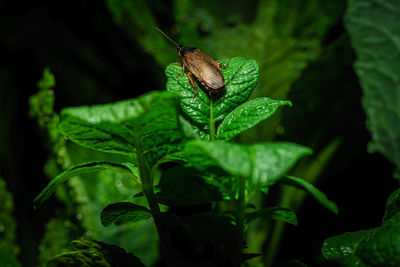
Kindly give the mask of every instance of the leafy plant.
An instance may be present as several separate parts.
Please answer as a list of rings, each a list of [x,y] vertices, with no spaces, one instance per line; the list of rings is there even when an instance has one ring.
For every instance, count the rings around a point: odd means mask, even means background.
[[[128,252],[135,251],[146,264],[153,264],[158,254],[156,246],[156,232],[151,226],[150,222],[143,221],[138,224],[121,227],[109,227],[105,229],[98,219],[101,209],[111,201],[124,201],[131,198],[133,190],[137,191],[138,187],[128,174],[114,172],[111,170],[80,176],[70,180],[62,186],[57,188],[56,193],[57,198],[65,205],[63,212],[57,212],[53,218],[46,224],[46,229],[39,246],[39,261],[41,266],[45,266],[49,260],[60,254],[68,251],[68,245],[71,241],[84,234],[92,238],[102,240],[117,245],[123,246]],[[29,98],[31,116],[37,119],[40,132],[50,153],[43,170],[50,179],[73,165],[78,165],[85,161],[98,159],[107,160],[120,160],[124,157],[98,152],[83,148],[66,141],[63,134],[59,131],[58,126],[60,120],[59,116],[54,110],[54,100],[58,90],[53,73],[47,67],[43,73],[43,77],[37,84],[39,92]],[[134,243],[130,242],[133,237],[142,242]]]
[[[101,219],[104,226],[113,224],[120,225],[146,219],[152,217],[159,235],[163,260],[168,264],[176,263],[187,264],[191,263],[236,266],[255,255],[242,253],[245,243],[245,229],[255,218],[262,217],[297,224],[296,215],[290,210],[278,207],[269,207],[249,211],[249,201],[255,193],[261,191],[267,194],[269,187],[278,183],[291,185],[306,191],[327,208],[337,213],[337,207],[320,191],[303,180],[287,175],[298,160],[312,152],[309,148],[293,143],[281,142],[246,145],[227,142],[239,134],[273,115],[280,106],[291,105],[290,101],[273,100],[265,97],[247,101],[259,78],[258,66],[255,61],[237,57],[219,61],[229,67],[223,69],[226,89],[220,95],[209,95],[200,88],[195,99],[187,77],[178,75],[182,69],[172,63],[166,68],[167,92],[151,92],[137,98],[102,105],[67,108],[62,110],[59,130],[73,142],[81,146],[103,152],[123,155],[128,160],[119,162],[101,161],[91,161],[71,167],[54,178],[35,200],[35,205],[39,206],[53,194],[57,186],[74,176],[109,169],[128,174],[144,191],[136,196],[145,196],[148,207],[129,202],[112,203],[102,210]],[[197,205],[221,200],[227,207],[181,217],[172,211],[175,206]],[[160,203],[169,206],[171,210],[163,213]]]
[[[7,190],[5,181],[0,177],[0,262],[5,266],[21,266],[21,265],[16,258],[18,255],[20,250],[16,243],[16,223],[12,215],[14,208],[14,204],[12,196]]]
[[[399,49],[398,42],[394,39],[399,29],[398,20],[400,16],[399,4],[393,1],[381,1],[364,0],[360,1],[350,1],[345,16],[345,24],[350,35],[353,48],[358,56],[354,67],[359,78],[363,93],[362,104],[367,116],[366,126],[372,135],[372,140],[368,147],[371,152],[376,151],[380,152],[399,168],[399,154],[396,148],[399,144],[399,120],[397,114],[399,83],[398,74],[392,71],[399,68]],[[325,240],[322,249],[322,253],[325,259],[337,263],[341,266],[400,266],[400,189],[396,189],[389,197],[386,204],[386,209],[381,225],[376,228],[345,233],[341,235],[332,237]]]
[[[48,266],[101,266],[105,267],[110,266],[128,266],[139,267],[144,266],[138,258],[131,254],[127,253],[122,249],[116,246],[106,244],[102,242],[91,240],[87,238],[83,238],[72,242],[72,246],[75,251],[59,255],[50,261],[49,260]]]
[[[322,255],[328,260],[339,263],[344,266],[399,266],[400,262],[400,226],[399,222],[400,218],[400,188],[390,195],[387,201],[385,214],[382,223],[379,227],[371,229],[345,233],[341,235],[329,238],[324,241],[322,248]]]

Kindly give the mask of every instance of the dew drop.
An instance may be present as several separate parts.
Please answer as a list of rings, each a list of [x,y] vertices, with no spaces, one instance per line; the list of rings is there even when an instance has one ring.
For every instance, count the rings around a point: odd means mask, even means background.
[[[64,227],[69,228],[71,225],[70,221],[66,220],[65,222],[64,220]]]

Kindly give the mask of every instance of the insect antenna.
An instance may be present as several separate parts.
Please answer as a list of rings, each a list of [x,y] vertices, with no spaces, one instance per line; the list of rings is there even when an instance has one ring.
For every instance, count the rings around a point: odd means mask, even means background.
[[[179,45],[172,39],[161,30],[157,27],[155,27],[157,30],[169,40],[178,47]]]

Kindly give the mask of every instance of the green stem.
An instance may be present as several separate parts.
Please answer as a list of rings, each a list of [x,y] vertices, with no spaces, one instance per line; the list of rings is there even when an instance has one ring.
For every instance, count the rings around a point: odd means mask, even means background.
[[[215,141],[216,140],[215,131],[215,124],[213,112],[213,95],[211,95],[210,98],[210,118],[209,123],[210,135],[210,139],[211,141]]]
[[[158,232],[161,246],[161,250],[162,256],[167,263],[168,263],[170,256],[172,256],[171,251],[171,247],[169,244],[169,239],[167,230],[163,221],[162,214],[159,207],[153,187],[153,177],[151,177],[149,168],[146,163],[141,145],[139,142],[136,142],[137,146],[136,149],[140,175],[141,181],[142,181],[143,191],[148,203],[156,227]]]

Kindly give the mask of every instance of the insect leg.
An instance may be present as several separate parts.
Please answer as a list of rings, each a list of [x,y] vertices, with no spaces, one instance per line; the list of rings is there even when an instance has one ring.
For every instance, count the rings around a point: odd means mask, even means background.
[[[180,63],[182,59],[181,57],[178,57],[177,61],[174,63],[171,64],[175,65],[180,65]]]
[[[223,65],[222,63],[218,63],[218,64],[220,68],[223,67],[228,67],[230,65]]]
[[[176,76],[176,77],[181,76],[185,73],[185,66],[183,63],[182,68],[182,73]]]
[[[190,72],[189,71],[187,75],[189,79],[189,81],[191,85],[194,90],[194,94],[193,99],[195,99],[196,93],[196,87],[192,78],[191,75],[194,75]]]

